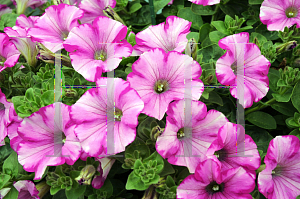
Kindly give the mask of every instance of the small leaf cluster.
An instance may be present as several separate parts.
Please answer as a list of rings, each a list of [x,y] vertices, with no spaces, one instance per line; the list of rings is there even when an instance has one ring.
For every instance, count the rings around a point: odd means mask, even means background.
[[[159,199],[175,199],[176,197],[176,191],[177,187],[172,177],[168,175],[166,179],[162,184],[162,185],[157,187],[156,190],[160,195]]]
[[[72,188],[73,182],[71,178],[72,177],[66,176],[62,173],[60,175],[55,172],[48,172],[46,179],[49,186],[51,186],[50,190],[50,194],[52,195],[56,194],[59,190],[63,189],[70,190]]]
[[[295,85],[300,79],[300,75],[299,68],[294,68],[286,66],[284,70],[280,69],[279,70],[280,74],[280,78],[278,82],[277,81],[277,86],[280,87],[284,86],[287,87],[291,87]]]

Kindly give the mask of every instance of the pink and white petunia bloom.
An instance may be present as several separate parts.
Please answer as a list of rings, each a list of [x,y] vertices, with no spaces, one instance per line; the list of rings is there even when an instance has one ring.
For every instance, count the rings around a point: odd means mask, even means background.
[[[4,93],[3,94],[0,88],[0,146],[5,145],[5,141],[4,140],[7,135],[7,127],[10,123],[11,122],[10,117],[10,107],[13,106],[13,103],[7,102],[6,97]]]
[[[164,158],[168,158],[169,163],[180,166],[186,166],[189,170],[190,173],[194,173],[197,166],[200,162],[207,159],[206,154],[207,150],[211,144],[217,137],[219,128],[228,122],[227,118],[222,113],[215,110],[211,110],[207,112],[207,107],[203,102],[197,101],[191,101],[192,108],[191,106],[192,113],[191,120],[185,120],[185,99],[172,102],[169,106],[167,114],[165,131],[157,138],[156,147],[157,152]]]
[[[53,5],[47,8],[42,16],[35,22],[34,27],[29,29],[28,34],[33,37],[33,41],[41,42],[45,46],[54,53],[59,50],[63,48],[63,44],[72,28],[79,26],[78,20],[83,17],[83,11],[75,6],[64,4],[60,4],[58,5]]]
[[[79,3],[79,8],[83,10],[84,11],[84,15],[82,19],[80,19],[81,23],[87,23],[92,24],[92,23],[97,17],[101,16],[105,16],[103,12],[104,9],[109,6],[113,9],[116,5],[116,0],[82,0],[80,4]]]
[[[154,26],[152,25],[146,29],[136,34],[136,45],[134,46],[132,56],[139,56],[143,53],[154,48],[162,48],[166,53],[170,51],[177,51],[181,53],[185,50],[188,40],[186,37],[189,32],[192,23],[184,19],[174,16],[170,16],[166,18],[166,24],[164,22]]]
[[[126,146],[133,142],[136,136],[136,128],[138,124],[137,118],[145,106],[143,102],[135,90],[130,87],[129,83],[119,78],[107,78],[101,77],[96,81],[96,85],[100,88],[92,88],[85,92],[77,102],[72,107],[70,115],[73,122],[77,124],[75,129],[75,133],[79,139],[83,149],[90,157],[99,157],[102,153],[107,154],[115,154],[124,151]]]
[[[18,199],[40,199],[40,197],[38,195],[39,191],[37,189],[35,185],[32,181],[26,180],[21,180],[16,182],[15,182],[13,186],[17,189],[19,193],[18,195]]]
[[[25,170],[29,172],[35,172],[35,176],[34,180],[40,180],[45,171],[47,166],[57,166],[66,163],[70,165],[73,165],[79,157],[81,153],[81,147],[78,139],[74,133],[75,124],[70,121],[69,113],[71,108],[72,107],[58,102],[41,108],[26,119],[25,117],[18,128],[18,134],[23,140],[17,148],[18,160]]]
[[[249,135],[246,135],[243,126],[228,122],[223,126],[219,130],[217,140],[213,141],[206,154],[207,158],[215,160],[219,165],[221,167],[221,171],[224,171],[228,169],[235,168],[240,166],[244,168],[255,180],[256,176],[256,171],[259,167],[261,163],[261,159],[258,151],[257,146],[253,140]]]
[[[253,43],[249,43],[249,33],[245,32],[240,33],[232,35],[224,38],[219,41],[219,46],[223,49],[228,51],[224,55],[217,60],[216,65],[216,75],[217,79],[221,84],[226,85],[233,86],[229,89],[232,96],[239,99],[244,94],[244,98],[243,102],[239,102],[244,108],[248,108],[252,106],[253,102],[257,102],[261,100],[267,93],[269,89],[269,80],[267,75],[271,64],[261,53],[257,45]],[[240,88],[238,91],[238,87]]]
[[[206,6],[209,5],[209,6],[217,4],[221,3],[220,2],[220,0],[187,0],[195,4]]]
[[[27,33],[29,28],[33,27],[34,22],[40,17],[35,17],[35,16],[27,18],[25,15],[21,15],[17,18],[16,22],[16,26],[12,27],[7,27],[3,30],[10,38],[10,39],[25,58],[28,64],[32,66],[36,65],[37,61],[36,57],[38,53],[38,51],[36,47],[36,42],[33,42],[31,38]]]
[[[11,106],[10,107],[9,113],[9,117],[11,121],[11,122],[7,127],[7,134],[10,140],[10,145],[12,149],[16,152],[17,152],[17,148],[19,144],[23,139],[18,135],[17,130],[20,124],[23,120],[24,119],[19,116],[18,116],[15,110],[13,105]]]
[[[207,159],[199,164],[196,169],[195,174],[189,176],[185,178],[177,188],[177,199],[228,199],[252,199],[250,192],[254,191],[255,186],[255,182],[253,178],[241,167],[229,169],[225,171],[221,171],[221,169],[217,162],[211,159]]]
[[[9,37],[4,33],[0,33],[0,72],[4,70],[5,68],[9,67],[13,67],[17,62],[19,58],[20,54],[15,45],[15,44],[9,41]]]
[[[17,9],[17,14],[23,14],[28,7],[32,7],[30,8],[34,9],[42,5],[48,1],[46,0],[10,0],[13,2]]]
[[[132,71],[127,77],[127,79],[130,83],[131,87],[135,89],[145,103],[145,107],[142,113],[144,113],[151,117],[161,120],[166,112],[170,102],[174,100],[179,100],[184,98],[186,94],[186,98],[197,100],[199,99],[204,89],[203,83],[199,78],[202,72],[200,65],[189,56],[173,51],[167,53],[162,49],[156,48],[142,54],[137,61],[132,64]],[[186,70],[190,72],[189,78],[191,78],[191,94],[185,92],[185,74]]]
[[[1,16],[8,13],[12,13],[12,9],[6,5],[4,4],[0,4],[0,18],[1,20]]]
[[[127,27],[117,21],[111,19],[107,17],[99,17],[94,20],[92,25],[90,24],[83,24],[77,27],[73,28],[68,37],[64,43],[64,47],[70,54],[71,62],[75,70],[79,73],[86,79],[89,81],[96,82],[96,73],[99,69],[103,72],[111,71],[117,68],[123,57],[127,57],[131,55],[132,51],[132,47],[125,39],[127,32]]]
[[[103,185],[108,175],[110,170],[116,159],[106,158],[106,157],[104,158],[96,158],[96,160],[100,162],[100,163],[97,169],[100,173],[100,175],[96,175],[93,180],[92,183],[93,188],[98,189],[100,189]]]
[[[293,135],[287,135],[285,136],[277,136],[271,140],[264,160],[265,164],[265,169],[259,173],[258,178],[258,189],[266,198],[271,199],[296,198],[300,193],[300,172],[299,174],[300,166],[300,143],[299,138]]]
[[[263,24],[267,25],[267,29],[270,31],[284,31],[284,28],[287,27],[289,28],[295,24],[297,24],[297,28],[300,28],[300,1],[296,0],[286,0],[282,1],[276,0],[264,0],[260,8],[260,19]]]

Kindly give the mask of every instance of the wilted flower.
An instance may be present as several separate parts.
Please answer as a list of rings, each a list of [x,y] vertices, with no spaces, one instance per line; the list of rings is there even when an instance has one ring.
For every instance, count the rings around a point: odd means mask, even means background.
[[[214,160],[208,159],[203,162],[199,163],[196,169],[195,174],[189,176],[183,180],[177,189],[177,199],[219,199],[252,199],[252,196],[249,194],[255,189],[255,182],[253,178],[241,167],[229,169],[225,171],[221,172],[221,168]]]
[[[263,24],[267,25],[267,29],[270,31],[284,31],[284,28],[287,27],[289,28],[295,24],[297,24],[297,28],[300,28],[300,6],[299,1],[295,0],[296,1],[290,0],[281,1],[275,0],[264,0],[260,8],[260,19]]]
[[[95,175],[96,171],[94,166],[92,165],[86,165],[81,171],[79,176],[76,178],[74,179],[77,180],[80,185],[90,185],[93,177]]]
[[[100,163],[97,169],[100,173],[100,175],[96,175],[93,180],[92,183],[93,188],[98,189],[100,189],[103,185],[108,175],[110,170],[116,159],[106,158],[106,157],[104,158],[96,158]]]
[[[17,189],[19,193],[18,195],[18,199],[40,199],[40,197],[38,195],[39,191],[37,190],[35,185],[32,181],[26,180],[23,180],[15,182],[13,186]]]
[[[228,120],[222,113],[215,110],[211,110],[207,112],[207,107],[203,102],[197,101],[192,101],[192,106],[191,108],[192,112],[191,121],[187,121],[185,125],[185,99],[172,102],[169,106],[167,113],[166,124],[165,131],[157,138],[156,147],[157,152],[164,158],[168,158],[168,162],[175,165],[184,166],[188,168],[190,173],[194,173],[197,166],[200,162],[206,159],[206,153],[209,146],[217,137],[219,128],[223,126]],[[190,130],[186,133],[185,128]]]
[[[164,22],[154,26],[150,26],[146,29],[136,34],[136,44],[133,51],[132,56],[139,56],[143,53],[154,48],[159,48],[163,49],[166,53],[170,51],[174,51],[183,52],[186,47],[188,40],[186,37],[189,32],[190,26],[191,26],[191,22],[175,16],[170,16],[166,18],[166,24]]]
[[[19,58],[20,54],[16,47],[13,43],[9,41],[9,37],[4,33],[0,33],[0,72],[4,70],[5,68],[9,67],[13,67],[17,62]]]
[[[141,55],[139,59],[132,65],[132,72],[127,77],[127,79],[130,83],[131,87],[135,89],[141,97],[145,104],[145,107],[142,113],[144,113],[151,117],[154,117],[161,120],[167,110],[168,106],[171,101],[183,99],[185,94],[185,70],[191,70],[191,96],[188,96],[189,99],[198,100],[200,97],[204,89],[202,81],[199,78],[202,72],[200,65],[190,57],[175,51],[166,53],[163,49],[155,48]]]
[[[270,141],[269,147],[266,155],[264,159],[265,165],[265,169],[259,173],[258,178],[258,189],[266,198],[271,199],[296,198],[300,193],[300,177],[299,173],[300,167],[300,143],[299,138],[293,135],[287,135],[285,136],[277,136]]]

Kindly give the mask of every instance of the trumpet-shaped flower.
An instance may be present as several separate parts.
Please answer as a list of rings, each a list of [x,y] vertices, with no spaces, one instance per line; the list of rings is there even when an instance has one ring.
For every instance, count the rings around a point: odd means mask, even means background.
[[[64,164],[65,162],[72,166],[79,157],[81,153],[81,147],[78,138],[75,136],[74,131],[75,125],[71,123],[69,113],[71,108],[72,107],[58,102],[41,108],[26,119],[25,117],[18,128],[18,135],[23,139],[20,143],[17,149],[19,163],[23,166],[24,170],[31,172],[35,172],[35,180],[41,179],[42,176],[47,166],[55,166]]]
[[[34,27],[29,29],[28,34],[34,39],[32,40],[40,42],[45,46],[54,53],[58,50],[63,49],[63,44],[72,28],[79,26],[78,20],[83,16],[83,11],[75,6],[71,6],[66,4],[60,4],[58,5],[53,5],[47,8],[42,16],[35,22]]]
[[[17,9],[17,14],[23,14],[28,7],[32,7],[30,8],[34,9],[42,5],[48,1],[46,0],[12,0],[12,1],[16,7]]]
[[[4,93],[3,94],[0,88],[0,146],[5,145],[5,144],[4,140],[7,135],[7,127],[10,123],[11,122],[10,115],[10,108],[13,104],[14,103],[7,102],[6,97]]]
[[[164,132],[157,138],[156,147],[157,152],[164,158],[168,158],[168,162],[175,165],[185,166],[189,169],[190,173],[194,173],[197,166],[200,162],[206,159],[206,154],[207,150],[211,144],[217,137],[219,128],[228,122],[227,118],[222,113],[215,110],[211,110],[207,112],[207,107],[203,102],[197,101],[192,101],[192,108],[191,106],[192,113],[191,120],[185,120],[185,100],[178,100],[180,101],[175,101],[170,104],[167,112],[166,125]]]
[[[19,58],[20,54],[16,47],[13,43],[9,41],[9,37],[4,33],[0,33],[0,72],[4,70],[5,68],[9,67],[13,67],[17,62]]]
[[[91,24],[97,17],[101,16],[105,16],[103,12],[103,11],[106,7],[111,6],[111,8],[114,8],[116,4],[116,0],[82,0],[80,4],[79,3],[79,8],[83,10],[84,11],[84,15],[82,19],[80,19],[81,23],[89,23]]]
[[[237,98],[244,93],[244,102],[239,102],[245,109],[252,106],[253,102],[257,102],[261,100],[267,93],[269,89],[269,80],[267,75],[271,64],[261,53],[257,45],[253,43],[249,43],[249,33],[243,32],[238,34],[232,35],[224,38],[219,41],[219,46],[228,51],[221,57],[220,57],[216,63],[216,75],[217,79],[220,83],[224,85],[231,85],[230,92],[233,97]],[[242,89],[238,90],[238,87]]]
[[[209,6],[217,4],[221,3],[220,2],[220,0],[188,0],[191,2],[195,4],[206,6],[209,5]]]
[[[208,158],[213,159],[220,165],[222,172],[228,169],[235,168],[241,166],[253,176],[253,178],[256,178],[256,174],[255,170],[259,168],[261,161],[261,159],[255,143],[249,135],[245,135],[245,131],[243,127],[239,125],[228,122],[223,126],[219,130],[217,140],[213,141],[206,154]]]
[[[115,161],[115,159],[108,158],[104,157],[105,158],[96,158],[100,163],[97,169],[100,173],[100,175],[96,175],[93,180],[92,183],[93,188],[98,189],[100,189],[103,185],[108,175],[111,168]]]
[[[4,14],[13,12],[12,11],[12,9],[6,5],[4,4],[0,4],[0,18],[1,20],[1,16]]]
[[[77,125],[75,129],[75,133],[80,141],[83,149],[89,156],[98,157],[103,153],[107,154],[114,153],[118,153],[124,151],[126,146],[134,140],[136,135],[136,127],[138,124],[138,116],[144,108],[144,104],[136,92],[130,87],[129,83],[119,78],[110,79],[101,77],[96,82],[97,88],[88,89],[72,107],[70,115],[72,119]],[[106,147],[112,147],[111,150]]]
[[[299,174],[300,166],[300,143],[299,139],[295,136],[291,135],[285,136],[278,136],[271,140],[264,160],[265,164],[265,169],[259,173],[258,178],[258,189],[266,198],[271,199],[296,198],[300,193],[300,172]]]
[[[132,51],[132,47],[125,39],[127,32],[127,27],[123,25],[119,22],[111,19],[107,17],[99,17],[93,21],[93,25],[89,24],[83,24],[77,27],[73,28],[68,37],[64,43],[65,48],[70,54],[71,61],[74,68],[80,74],[89,81],[95,82],[97,80],[95,75],[97,70],[100,69],[105,72],[107,71],[111,71],[117,68],[123,57],[127,57],[131,55]]]
[[[198,199],[202,198],[209,199],[252,199],[252,196],[249,194],[255,189],[255,182],[253,178],[241,167],[229,169],[222,172],[220,166],[213,160],[209,159],[199,163],[196,169],[195,174],[189,176],[183,180],[177,189],[177,199]]]
[[[32,27],[33,27],[34,22],[39,18],[37,17],[30,17],[28,18],[24,15],[22,15],[17,18],[16,22],[16,26],[12,27],[6,27],[4,30],[6,34],[10,37],[10,39],[25,58],[28,64],[32,66],[36,65],[37,61],[36,57],[38,52],[36,46],[36,42],[32,41],[30,36],[27,34],[27,30]]]
[[[32,181],[26,180],[21,180],[16,182],[15,182],[13,186],[17,189],[19,193],[18,195],[18,199],[39,199],[39,195],[38,197],[39,192],[36,187],[34,183]]]
[[[287,27],[289,28],[295,24],[297,24],[297,28],[300,28],[300,1],[296,0],[286,0],[282,1],[274,0],[264,0],[260,8],[260,19],[263,24],[267,25],[267,29],[270,31],[284,31],[284,28]]]
[[[154,26],[150,26],[146,29],[136,34],[136,43],[138,43],[134,46],[134,50],[131,56],[139,56],[143,53],[154,48],[162,48],[166,53],[170,51],[174,51],[183,52],[187,44],[188,40],[186,37],[189,32],[190,26],[191,26],[191,22],[175,16],[170,16],[166,18],[166,23],[161,23]]]
[[[144,113],[151,117],[154,117],[160,120],[162,119],[167,110],[169,103],[174,100],[179,100],[184,98],[185,94],[188,99],[199,100],[200,97],[204,89],[202,81],[199,78],[202,72],[200,65],[189,56],[175,51],[166,53],[163,49],[155,48],[141,55],[139,59],[132,65],[132,72],[127,77],[127,79],[130,83],[131,87],[135,89],[145,103]],[[190,72],[191,84],[191,94],[185,93],[185,82],[185,72]]]

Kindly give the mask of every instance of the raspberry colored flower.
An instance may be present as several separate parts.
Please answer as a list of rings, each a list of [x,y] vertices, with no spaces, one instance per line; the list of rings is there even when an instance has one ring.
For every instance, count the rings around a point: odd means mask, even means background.
[[[61,4],[57,5],[53,5],[47,8],[44,14],[34,23],[34,28],[30,28],[28,34],[32,36],[33,40],[40,42],[44,45],[50,50],[54,53],[58,50],[62,49],[64,41],[68,37],[69,33],[73,27],[77,27],[79,25],[78,21],[83,15],[83,11],[75,6],[71,6],[66,4]]]
[[[78,138],[75,136],[74,131],[75,126],[70,121],[69,113],[71,108],[72,107],[58,102],[50,105],[41,108],[26,119],[25,117],[18,128],[18,134],[24,140],[19,145],[17,149],[19,163],[23,166],[24,170],[31,172],[35,172],[35,180],[41,179],[42,176],[47,166],[56,166],[64,164],[65,162],[70,165],[73,165],[79,157],[81,153],[81,147]],[[57,112],[60,114],[56,114],[56,110],[62,110]]]
[[[138,124],[138,116],[144,108],[144,104],[136,92],[130,87],[129,83],[119,78],[114,78],[114,89],[106,86],[112,86],[108,84],[108,79],[102,77],[96,80],[96,84],[99,88],[92,88],[85,92],[77,102],[72,107],[70,115],[72,119],[77,125],[75,129],[75,133],[80,141],[83,149],[89,156],[98,157],[103,153],[107,154],[107,142],[115,141],[108,146],[112,147],[114,153],[118,153],[124,151],[126,146],[130,144],[136,138],[136,128]],[[107,131],[112,132],[112,127],[114,127],[114,137],[107,137]]]
[[[0,72],[4,70],[5,68],[9,67],[13,67],[17,62],[19,58],[20,54],[16,47],[13,43],[9,41],[9,37],[4,33],[0,33]]]
[[[26,180],[23,180],[15,182],[13,186],[17,189],[19,193],[18,195],[18,199],[39,199],[38,195],[39,191],[36,189],[35,185],[32,181]]]
[[[23,139],[18,135],[17,130],[17,129],[22,121],[23,121],[23,118],[19,117],[16,112],[13,105],[11,106],[10,107],[9,113],[9,117],[11,121],[11,122],[7,127],[7,134],[10,140],[10,145],[12,149],[16,152],[17,152],[17,148],[19,144]]]
[[[252,196],[249,194],[255,189],[255,182],[253,178],[241,167],[229,169],[225,171],[221,172],[221,167],[213,160],[209,159],[199,163],[196,169],[195,174],[189,176],[183,180],[177,189],[177,199],[201,199],[199,198],[208,199],[252,199]]]
[[[3,94],[0,88],[0,146],[5,145],[5,141],[4,140],[7,135],[7,127],[10,123],[11,122],[10,117],[10,111],[9,113],[10,108],[13,104],[14,103],[7,102],[6,97],[4,93]]]
[[[296,0],[286,0],[282,1],[274,0],[264,0],[260,8],[260,19],[263,24],[267,25],[267,29],[270,31],[283,31],[286,26],[289,28],[295,24],[297,24],[297,28],[300,28],[300,1]]]
[[[96,82],[96,77],[95,75],[98,68],[105,72],[113,70],[117,68],[123,57],[127,57],[131,55],[132,51],[132,47],[125,39],[127,32],[127,27],[117,21],[111,19],[107,17],[99,17],[93,21],[93,25],[87,24],[83,24],[78,27],[73,28],[68,37],[64,43],[65,48],[70,54],[71,61],[73,66],[76,71],[89,81]]]
[[[28,7],[32,7],[30,8],[34,9],[42,5],[48,1],[46,0],[12,0],[12,1],[16,7],[17,9],[17,14],[23,14]]]
[[[98,189],[100,189],[103,185],[108,175],[110,170],[116,159],[106,158],[96,158],[100,163],[97,169],[100,173],[100,175],[94,177],[92,184],[93,188]]]
[[[249,43],[249,33],[243,32],[238,34],[232,35],[224,38],[219,41],[219,46],[223,49],[227,51],[223,56],[219,58],[216,64],[216,75],[217,79],[221,84],[234,86],[230,88],[230,92],[233,97],[238,98],[237,92],[242,92],[237,90],[237,86],[243,88],[244,96],[244,103],[240,102],[244,108],[248,108],[252,106],[253,102],[257,102],[261,100],[267,93],[269,89],[269,80],[267,75],[271,64],[261,53],[257,45],[253,43]],[[244,71],[241,66],[237,66],[238,63],[244,63]],[[240,81],[238,75],[245,81]],[[245,43],[244,45],[237,43]]]
[[[167,112],[166,125],[164,132],[157,138],[156,147],[157,152],[164,158],[168,158],[168,162],[175,165],[184,166],[188,167],[190,173],[194,173],[197,166],[200,162],[206,159],[206,152],[210,145],[217,137],[219,128],[223,126],[228,120],[222,113],[215,110],[211,110],[207,112],[207,107],[203,102],[197,101],[192,101],[192,119],[193,120],[184,125],[185,111],[185,100],[178,100],[180,101],[175,101],[170,104]],[[190,130],[190,132],[185,132],[185,128]],[[190,149],[187,148],[191,145]]]
[[[187,0],[195,4],[206,6],[209,5],[213,5],[221,3],[220,2],[220,0]]]
[[[207,152],[207,158],[213,159],[218,163],[221,168],[221,171],[224,171],[228,169],[235,168],[240,166],[244,168],[249,174],[253,176],[254,180],[256,178],[256,174],[255,170],[259,168],[261,160],[259,153],[257,149],[257,146],[253,140],[250,136],[245,134],[244,128],[240,125],[234,124],[229,122],[222,126],[219,130],[217,140],[213,141]]]
[[[169,5],[173,4],[173,1],[175,0],[171,0],[167,5]]]
[[[130,83],[131,87],[135,89],[145,103],[145,107],[142,113],[144,113],[151,117],[154,117],[161,120],[167,110],[168,106],[171,101],[183,99],[185,94],[185,70],[191,70],[192,88],[192,96],[187,96],[191,99],[198,101],[204,89],[202,81],[199,78],[202,72],[200,65],[190,57],[175,51],[166,53],[163,49],[155,48],[141,55],[137,61],[132,66],[132,71],[127,77],[127,79]]]
[[[271,199],[275,199],[296,198],[300,193],[300,172],[299,174],[300,166],[300,141],[296,136],[290,135],[284,136],[277,136],[271,140],[264,160],[266,168],[258,174],[258,189],[266,198]]]
[[[37,56],[38,51],[36,47],[36,42],[32,41],[30,36],[27,34],[27,30],[32,27],[33,27],[34,22],[39,18],[37,17],[30,17],[28,18],[24,15],[22,15],[17,18],[16,22],[16,26],[12,27],[6,27],[4,30],[6,34],[10,37],[10,39],[25,58],[28,64],[32,66],[35,66],[37,62],[36,56]]]
[[[191,26],[191,22],[175,16],[170,16],[166,18],[166,23],[161,23],[155,26],[151,25],[146,29],[136,34],[136,45],[134,46],[134,50],[132,56],[139,56],[143,53],[154,48],[162,48],[166,53],[170,51],[174,51],[183,52],[187,44],[188,40],[186,37],[189,32],[190,26]]]
[[[6,5],[4,4],[0,4],[0,18],[1,20],[1,16],[7,13],[11,13],[12,11],[12,9]]]
[[[84,15],[82,19],[80,19],[81,23],[89,23],[91,24],[94,20],[95,19],[100,16],[105,16],[103,12],[103,11],[107,6],[111,6],[111,8],[114,8],[116,5],[116,0],[82,0],[80,4],[79,3],[79,8],[83,10],[84,11]]]

